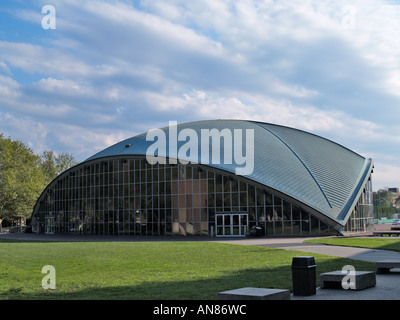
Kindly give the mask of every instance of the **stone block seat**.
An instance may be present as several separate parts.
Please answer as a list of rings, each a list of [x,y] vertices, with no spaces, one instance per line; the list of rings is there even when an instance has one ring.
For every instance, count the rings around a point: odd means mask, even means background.
[[[221,292],[218,293],[218,299],[221,300],[290,300],[290,291],[285,289],[275,289],[263,288],[247,287],[242,288]]]
[[[376,265],[376,273],[379,274],[390,273],[390,270],[396,268],[400,268],[400,260],[383,260],[381,261],[377,261],[375,265]]]
[[[337,270],[339,271],[334,271],[320,274],[320,288],[323,289],[335,288],[336,289],[343,289],[342,284],[342,279],[348,274],[341,271],[343,270]],[[354,277],[354,285],[349,288],[355,290],[360,290],[368,288],[376,285],[376,277],[375,272],[371,271],[355,271],[352,276]]]

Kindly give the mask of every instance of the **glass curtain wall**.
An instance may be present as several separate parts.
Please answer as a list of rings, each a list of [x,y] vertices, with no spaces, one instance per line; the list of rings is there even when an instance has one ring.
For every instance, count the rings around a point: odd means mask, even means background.
[[[215,235],[215,214],[230,213],[247,214],[248,231],[255,226],[262,227],[262,235],[275,236],[325,235],[338,233],[307,212],[280,197],[254,185],[248,181],[242,180],[231,174],[219,172],[194,165],[148,164],[145,158],[132,157],[124,159],[97,160],[77,167],[62,175],[49,187],[39,201],[35,212],[36,222],[33,226],[38,232],[45,233],[48,228],[45,221],[52,221],[51,231],[55,233],[97,235]],[[361,202],[358,207],[363,208]]]
[[[356,206],[351,215],[343,230],[348,233],[354,233],[367,231],[373,228],[373,200],[372,181],[370,176],[367,182],[359,199]]]

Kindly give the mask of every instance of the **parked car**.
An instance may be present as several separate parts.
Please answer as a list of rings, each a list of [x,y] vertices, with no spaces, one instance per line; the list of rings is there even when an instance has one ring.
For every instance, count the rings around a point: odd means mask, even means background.
[[[397,220],[394,220],[392,224],[395,225],[400,225],[400,219],[395,219]]]

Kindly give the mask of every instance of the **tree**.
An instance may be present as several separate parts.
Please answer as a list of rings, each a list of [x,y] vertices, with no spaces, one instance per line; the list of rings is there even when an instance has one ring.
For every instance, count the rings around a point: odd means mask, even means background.
[[[396,198],[395,201],[395,205],[398,206],[400,205],[400,196]]]
[[[77,162],[72,154],[66,153],[62,153],[57,156],[53,151],[44,151],[41,157],[41,166],[43,171],[49,183],[54,179],[60,174],[71,167],[77,164]]]
[[[9,138],[5,138],[0,133],[0,228],[2,219],[4,219],[14,224],[19,221],[20,222],[30,217],[33,208],[39,196],[46,186],[58,175],[77,163],[72,155],[67,153],[61,153],[57,157],[53,151],[46,151],[40,156],[35,155],[32,150],[19,141],[14,141]]]
[[[41,156],[41,168],[46,178],[49,182],[53,180],[58,174],[57,173],[57,169],[55,163],[55,156],[53,151],[44,151],[42,155]]]
[[[392,193],[386,190],[382,189],[381,188],[378,192],[374,193],[374,206],[377,207],[392,207]]]
[[[14,224],[18,221],[27,219],[30,215],[37,198],[45,187],[46,181],[40,167],[41,163],[39,157],[35,155],[32,150],[19,141],[13,141],[9,138],[5,138],[0,133],[0,219],[6,219]]]
[[[78,163],[73,155],[69,153],[62,153],[58,155],[55,160],[56,162],[57,173],[58,175],[70,168],[74,166]]]

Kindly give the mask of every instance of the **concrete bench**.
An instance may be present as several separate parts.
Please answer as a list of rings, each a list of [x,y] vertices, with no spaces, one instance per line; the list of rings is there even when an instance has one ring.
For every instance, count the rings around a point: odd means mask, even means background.
[[[329,272],[320,274],[320,288],[323,289],[335,288],[335,289],[339,288],[343,289],[342,284],[342,280],[347,274],[340,270],[338,271]],[[376,285],[376,277],[375,272],[371,271],[355,271],[353,275],[355,277],[354,279],[355,287],[350,289],[357,290],[361,290],[366,288],[371,287]]]
[[[218,299],[221,300],[290,300],[290,291],[285,289],[274,289],[264,288],[247,287],[221,292],[218,293]]]
[[[376,273],[380,274],[389,273],[390,273],[390,269],[396,268],[400,268],[400,260],[384,260],[376,262]]]

